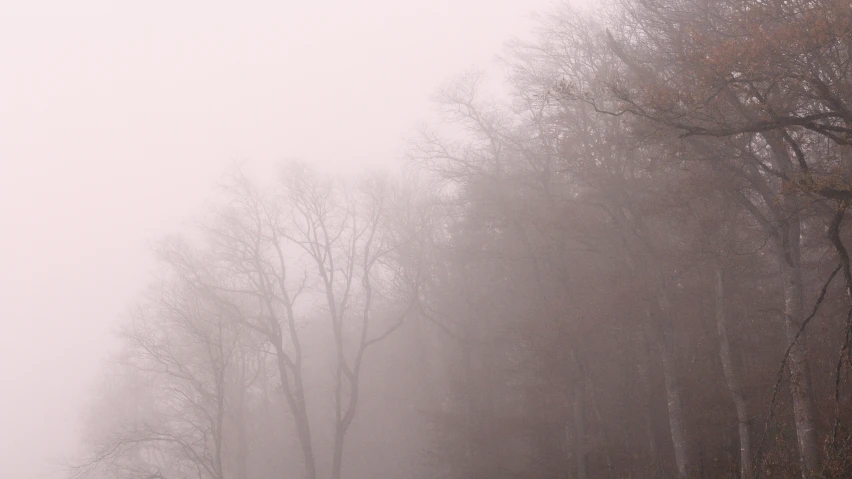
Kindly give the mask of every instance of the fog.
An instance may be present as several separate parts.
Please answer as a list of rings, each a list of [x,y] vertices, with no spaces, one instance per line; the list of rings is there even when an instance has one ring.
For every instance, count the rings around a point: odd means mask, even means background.
[[[488,66],[509,35],[522,34],[537,3],[513,1],[367,2],[252,2],[246,6],[227,2],[147,2],[136,4],[89,0],[77,2],[49,1],[5,2],[0,19],[0,52],[4,73],[0,78],[0,216],[2,223],[0,283],[2,287],[0,357],[3,385],[0,403],[0,477],[41,477],[50,462],[73,452],[83,407],[122,317],[148,280],[152,263],[149,244],[195,215],[212,193],[214,183],[234,160],[250,160],[256,169],[291,157],[352,170],[370,166],[396,167],[405,138],[430,112],[429,97],[444,80],[473,65]]]
[[[11,1],[0,10],[0,408],[0,477],[89,479],[654,478],[852,477],[852,268],[848,219],[852,196],[852,5],[846,0],[619,0],[596,2],[441,0],[430,2],[114,2]]]

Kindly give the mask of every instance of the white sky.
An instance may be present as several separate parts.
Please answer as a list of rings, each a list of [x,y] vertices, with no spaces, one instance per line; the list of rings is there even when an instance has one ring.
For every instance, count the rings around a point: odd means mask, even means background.
[[[549,0],[325,0],[225,1],[0,0],[0,463],[0,477],[14,479],[46,478],[47,462],[70,454],[76,443],[81,414],[120,320],[147,281],[151,261],[147,245],[196,213],[212,192],[212,184],[235,158],[266,165],[294,157],[340,167],[391,164],[399,158],[403,140],[430,111],[429,96],[447,79],[474,65],[487,66],[507,38],[529,30],[528,14],[549,4]]]

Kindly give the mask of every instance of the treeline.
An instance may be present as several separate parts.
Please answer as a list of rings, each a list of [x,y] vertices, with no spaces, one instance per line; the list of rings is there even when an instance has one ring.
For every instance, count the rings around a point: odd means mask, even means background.
[[[70,469],[76,477],[157,478],[544,478],[851,477],[852,473],[852,277],[845,224],[852,192],[852,4],[847,0],[622,0],[590,15],[562,7],[539,19],[534,42],[511,42],[503,59],[508,98],[484,95],[481,74],[468,74],[442,90],[436,99],[445,121],[411,140],[404,179],[372,174],[353,181],[325,175],[298,164],[284,165],[275,181],[255,183],[237,171],[225,181],[221,203],[194,230],[161,243],[162,273],[125,326],[123,354],[107,376],[87,429],[89,454]]]

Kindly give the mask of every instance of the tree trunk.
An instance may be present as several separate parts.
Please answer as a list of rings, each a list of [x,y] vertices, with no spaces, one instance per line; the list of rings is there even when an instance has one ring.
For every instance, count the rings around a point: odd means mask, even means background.
[[[660,346],[664,377],[665,388],[669,417],[669,422],[675,457],[678,479],[687,478],[689,468],[687,443],[684,430],[684,426],[680,387],[675,367],[676,361],[674,332],[667,294],[665,290],[665,285],[662,285],[659,292],[659,301],[661,316],[659,323],[660,331]]]
[[[240,357],[239,364],[239,371],[235,395],[236,395],[233,407],[233,418],[237,432],[236,444],[235,473],[236,479],[247,479],[248,475],[247,471],[248,449],[248,434],[246,425],[245,410],[245,398],[248,385],[246,382],[247,374],[247,367],[245,353]]]
[[[719,352],[728,388],[735,406],[737,416],[740,451],[740,479],[751,479],[753,470],[751,460],[751,449],[749,420],[747,406],[741,390],[739,374],[734,367],[727,329],[726,295],[723,270],[720,264],[716,262],[714,274],[714,299],[716,322],[720,346]]]
[[[339,430],[335,431],[332,471],[332,479],[341,479],[342,475],[342,470],[343,448],[345,435]]]
[[[298,368],[293,370],[294,384],[291,391],[287,373],[288,367],[284,358],[283,346],[279,343],[275,345],[278,364],[279,375],[285,394],[289,409],[293,415],[298,436],[302,450],[305,466],[306,479],[316,479],[316,466],[312,444],[312,440],[301,372]]]
[[[786,196],[783,206],[788,218],[779,230],[781,239],[777,244],[776,253],[782,276],[785,307],[785,329],[788,345],[796,338],[805,316],[803,284],[801,267],[799,203],[794,196]],[[817,444],[812,398],[812,390],[807,355],[807,334],[802,334],[790,350],[788,365],[790,373],[790,385],[797,439],[803,478],[808,479],[815,477],[819,469],[819,450]]]
[[[809,479],[815,476],[819,469],[819,458],[812,404],[812,392],[807,358],[806,335],[802,334],[798,339],[789,354],[790,386],[792,398],[795,424],[803,478]],[[793,342],[804,319],[803,290],[801,271],[798,264],[798,251],[789,251],[781,257],[784,286],[785,314],[785,327],[788,344]]]
[[[475,477],[478,469],[476,462],[476,453],[474,444],[475,424],[473,415],[475,410],[474,403],[474,396],[472,362],[471,343],[469,340],[463,346],[463,375],[466,387],[464,393],[464,432],[465,468],[466,472],[469,477]]]
[[[584,397],[583,386],[580,381],[574,388],[573,409],[574,441],[575,450],[577,457],[577,479],[587,479],[587,458],[586,449]]]
[[[646,399],[644,419],[644,423],[648,448],[648,456],[656,472],[659,472],[659,456],[656,435],[654,429],[652,394],[652,384],[651,371],[653,366],[652,339],[648,333],[647,329],[642,328],[640,338],[644,354],[639,364],[645,364],[641,375],[643,383],[643,392]]]

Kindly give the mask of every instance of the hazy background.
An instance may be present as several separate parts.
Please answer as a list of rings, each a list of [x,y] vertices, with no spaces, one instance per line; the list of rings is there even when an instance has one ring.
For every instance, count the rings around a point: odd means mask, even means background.
[[[338,167],[390,165],[399,158],[403,139],[430,110],[428,98],[444,80],[474,65],[487,66],[507,39],[530,29],[529,13],[547,7],[549,0],[312,1],[228,2],[152,1],[135,3],[92,0],[2,2],[0,22],[0,327],[0,477],[19,479],[47,477],[47,462],[73,453],[81,413],[118,323],[146,282],[151,261],[147,245],[200,210],[214,182],[232,160],[245,159],[263,166],[294,157]]]

